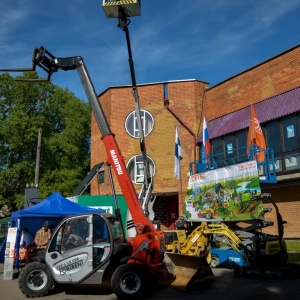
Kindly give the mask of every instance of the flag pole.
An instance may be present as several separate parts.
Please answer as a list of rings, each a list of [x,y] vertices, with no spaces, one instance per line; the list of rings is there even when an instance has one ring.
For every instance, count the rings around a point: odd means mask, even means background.
[[[247,139],[247,145],[246,150],[248,155],[248,159],[252,157],[250,156],[253,155],[252,149],[253,143],[253,115],[252,104],[250,101],[250,120],[248,132]]]
[[[252,148],[253,146],[253,142],[254,132],[254,128],[253,124],[254,126],[253,122],[254,124],[253,120],[254,122],[253,117],[253,110],[252,105],[253,105],[250,101],[250,107],[251,113],[250,111],[251,123],[251,144],[250,144]]]
[[[256,161],[256,155],[255,155],[253,147],[254,143],[253,144],[254,136],[254,129],[255,131],[254,127],[253,112],[253,105],[251,101],[250,103],[250,111],[251,109],[250,114],[251,126],[250,130],[251,129],[250,137],[251,136],[250,150],[250,154],[251,152]]]
[[[179,161],[179,170],[180,186],[180,199],[182,207],[183,210],[183,195],[182,182],[182,178],[181,165],[181,161]]]
[[[175,156],[174,173],[174,177],[175,177],[180,181],[180,185],[179,188],[177,183],[178,197],[179,202],[181,202],[182,206],[182,210],[183,208],[183,201],[182,190],[183,192],[182,185],[182,176],[181,167],[182,151],[181,146],[178,129],[180,128],[177,125],[175,128]]]

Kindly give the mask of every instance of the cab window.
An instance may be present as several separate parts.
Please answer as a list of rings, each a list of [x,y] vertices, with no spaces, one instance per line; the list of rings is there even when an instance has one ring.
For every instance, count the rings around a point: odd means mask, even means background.
[[[73,218],[68,220],[64,229],[64,231],[62,237],[62,251],[68,251],[73,249],[79,247],[86,245],[88,243],[89,231],[89,227],[88,217],[84,216],[80,218]]]

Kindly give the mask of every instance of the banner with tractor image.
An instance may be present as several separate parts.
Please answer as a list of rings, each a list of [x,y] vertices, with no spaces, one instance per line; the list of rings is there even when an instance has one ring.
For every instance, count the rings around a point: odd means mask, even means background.
[[[263,213],[263,204],[261,200],[257,200],[255,196],[259,196],[261,193],[257,164],[255,160],[209,171],[190,176],[188,187],[184,203],[183,214],[189,221],[198,222],[233,221],[251,220],[260,218]]]

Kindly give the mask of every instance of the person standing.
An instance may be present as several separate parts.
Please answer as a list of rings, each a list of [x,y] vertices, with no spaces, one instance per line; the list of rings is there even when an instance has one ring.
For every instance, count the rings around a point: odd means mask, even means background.
[[[30,260],[28,250],[30,245],[35,248],[34,237],[29,231],[27,227],[25,227],[24,229],[23,227],[22,235],[20,240],[19,259],[19,265],[20,267],[24,267],[26,264],[30,262]]]
[[[37,249],[45,249],[47,246],[48,242],[51,237],[51,231],[48,227],[48,223],[47,221],[43,223],[42,226],[37,232],[35,236],[34,241],[37,246]]]
[[[34,244],[34,237],[29,231],[27,227],[25,227],[22,232],[22,235],[20,241],[20,247],[25,247],[31,244]]]

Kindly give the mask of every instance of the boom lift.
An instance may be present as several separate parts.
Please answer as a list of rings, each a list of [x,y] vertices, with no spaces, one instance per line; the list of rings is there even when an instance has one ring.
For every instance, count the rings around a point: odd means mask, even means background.
[[[205,259],[197,258],[196,263],[190,256],[182,256],[180,260],[171,258],[165,252],[165,243],[164,234],[156,229],[151,221],[146,217],[126,167],[123,157],[115,139],[115,135],[111,131],[109,125],[96,93],[83,59],[79,56],[63,58],[56,58],[43,47],[34,49],[33,57],[33,68],[24,70],[31,71],[38,66],[48,73],[47,79],[50,79],[51,75],[59,70],[77,70],[101,133],[103,142],[107,153],[107,165],[113,169],[133,219],[137,234],[131,238],[125,239],[119,216],[97,213],[66,217],[56,228],[46,250],[45,262],[31,262],[22,269],[19,276],[19,287],[24,294],[29,297],[39,297],[48,293],[54,282],[58,284],[78,285],[103,285],[110,282],[113,292],[121,299],[144,299],[150,286],[161,274],[164,278],[164,283],[171,286],[187,290],[202,287],[201,283],[208,285],[213,281],[213,274]],[[180,274],[183,266],[188,272]],[[86,229],[85,233],[78,233],[84,229]],[[182,266],[177,266],[178,262]],[[192,259],[193,263],[188,262]]]
[[[134,63],[132,54],[130,38],[129,31],[128,27],[130,23],[128,17],[140,15],[140,1],[107,1],[103,0],[103,8],[107,18],[118,18],[118,27],[122,29],[125,33],[128,53],[128,59],[132,84],[132,89],[135,107],[135,111],[139,134],[140,143],[140,147],[142,155],[143,164],[144,170],[144,182],[140,191],[139,195],[139,199],[145,214],[149,218],[150,216],[153,222],[154,214],[150,205],[153,206],[155,198],[152,195],[153,185],[153,181],[152,176],[150,173],[148,158],[146,148],[144,133],[142,122],[141,111],[140,107],[138,91],[134,67]]]
[[[154,214],[153,207],[156,197],[152,195],[153,187],[153,179],[150,173],[149,163],[146,148],[143,126],[137,86],[132,53],[129,31],[128,27],[130,23],[128,17],[139,16],[141,15],[141,0],[121,1],[117,1],[103,0],[102,8],[105,14],[108,19],[113,18],[118,18],[118,27],[122,29],[125,34],[128,53],[128,59],[132,84],[132,89],[135,107],[136,118],[140,142],[140,146],[142,157],[144,173],[144,182],[139,193],[139,199],[146,216],[153,221],[155,216]],[[129,216],[127,220],[128,225],[132,223]],[[131,229],[128,229],[127,234],[131,233]]]
[[[140,146],[143,158],[144,172],[144,182],[139,194],[139,198],[143,209],[147,217],[153,221],[154,217],[153,206],[155,199],[152,195],[153,184],[152,175],[150,174],[143,129],[140,110],[138,91],[135,74],[129,32],[128,27],[130,23],[129,17],[140,16],[141,12],[140,7],[140,0],[122,1],[103,0],[103,4],[102,7],[107,18],[118,18],[119,22],[118,27],[122,29],[125,33],[128,52],[130,72],[131,76],[133,93],[135,105],[135,111],[138,125],[140,140]],[[176,258],[176,254],[174,257],[170,254],[166,257],[165,261],[167,265],[171,266],[169,270],[173,273],[177,273],[177,280],[172,284],[177,285],[182,285],[186,281],[183,277],[179,278],[178,274],[191,274],[189,269],[185,267],[192,262],[185,261],[183,257]]]

